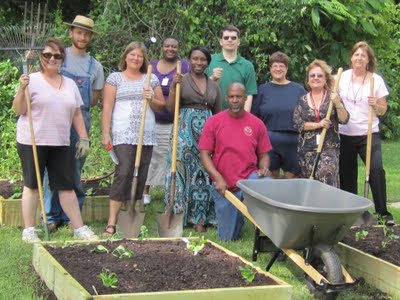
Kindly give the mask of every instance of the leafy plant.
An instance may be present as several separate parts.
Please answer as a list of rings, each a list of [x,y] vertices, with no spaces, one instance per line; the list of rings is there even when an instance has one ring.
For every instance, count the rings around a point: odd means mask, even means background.
[[[140,232],[138,238],[140,240],[144,239],[148,237],[149,230],[148,229],[145,225],[142,225],[140,229]]]
[[[203,236],[198,240],[189,240],[185,239],[187,249],[190,251],[191,251],[196,255],[204,248],[206,241],[205,237]]]
[[[93,253],[109,253],[109,251],[105,246],[101,245],[97,245],[96,247],[90,250]]]
[[[115,272],[112,272],[108,269],[103,267],[102,272],[96,277],[101,279],[104,286],[111,288],[117,288],[116,283],[119,281]]]
[[[117,248],[116,247],[112,253],[112,254],[120,259],[128,258],[132,258],[134,255],[133,251],[129,250],[126,249],[123,245],[119,245]]]
[[[357,231],[355,234],[355,241],[365,240],[365,239],[369,233],[368,231],[364,230],[359,230],[361,231]]]
[[[400,238],[399,236],[394,233],[394,228],[390,226],[384,226],[383,228],[384,236],[383,240],[381,242],[382,248],[385,249],[395,240]]]
[[[87,197],[88,196],[93,196],[94,194],[94,192],[93,187],[91,187],[87,189],[85,193]]]
[[[246,265],[243,267],[244,266],[239,266],[239,268],[241,272],[242,278],[246,280],[246,281],[250,283],[254,280],[256,272],[250,265]]]
[[[13,182],[12,185],[13,190],[13,194],[10,197],[10,199],[20,199],[22,196],[22,189],[17,183]]]

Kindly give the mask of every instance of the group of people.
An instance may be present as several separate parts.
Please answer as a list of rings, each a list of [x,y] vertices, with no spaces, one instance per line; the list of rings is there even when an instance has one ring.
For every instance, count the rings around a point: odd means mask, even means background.
[[[365,162],[365,154],[369,107],[374,110],[370,181],[376,212],[392,225],[393,219],[386,206],[386,186],[379,135],[379,119],[386,111],[387,89],[382,78],[375,73],[376,65],[374,53],[366,42],[359,42],[354,46],[350,60],[350,69],[343,73],[337,94],[333,89],[334,80],[331,69],[324,60],[315,60],[307,67],[305,84],[308,92],[300,84],[287,80],[289,57],[279,51],[270,56],[269,68],[273,81],[257,86],[253,64],[239,54],[240,30],[231,24],[221,29],[219,41],[222,49],[221,53],[211,54],[207,48],[198,46],[191,49],[187,61],[180,58],[178,38],[170,36],[162,41],[162,59],[148,62],[146,46],[141,42],[132,42],[126,48],[119,63],[119,72],[112,72],[105,81],[101,64],[85,51],[94,33],[94,20],[78,15],[70,25],[71,48],[65,49],[57,39],[48,39],[40,57],[41,72],[21,75],[19,89],[13,101],[13,108],[19,116],[17,127],[17,145],[23,168],[24,184],[22,205],[25,225],[23,240],[35,242],[38,238],[33,225],[37,204],[38,188],[32,151],[32,142],[29,136],[26,97],[30,95],[34,128],[33,136],[37,145],[41,177],[45,174],[44,187],[47,220],[51,231],[64,224],[74,228],[75,238],[92,239],[98,238],[83,222],[80,212],[84,198],[80,177],[85,158],[89,150],[90,106],[95,105],[103,87],[102,135],[101,142],[104,148],[112,146],[118,159],[110,192],[110,205],[108,222],[102,234],[107,237],[115,234],[119,211],[123,203],[131,200],[131,190],[143,103],[148,101],[135,199],[150,203],[149,188],[155,185],[165,185],[165,206],[169,205],[171,175],[172,145],[171,140],[177,84],[181,85],[180,102],[175,194],[173,213],[184,213],[184,226],[192,226],[198,232],[205,232],[208,226],[218,226],[218,238],[225,241],[238,239],[243,225],[243,216],[224,196],[226,190],[231,190],[241,200],[243,195],[236,185],[237,180],[252,178],[281,178],[280,168],[285,178],[310,177],[322,128],[327,128],[323,149],[314,179],[357,194],[357,153]],[[370,79],[374,77],[374,96],[369,94]],[[330,100],[334,106],[330,118],[326,119]],[[147,79],[147,68],[151,63],[154,72]],[[182,66],[181,72],[177,72],[178,60]]]

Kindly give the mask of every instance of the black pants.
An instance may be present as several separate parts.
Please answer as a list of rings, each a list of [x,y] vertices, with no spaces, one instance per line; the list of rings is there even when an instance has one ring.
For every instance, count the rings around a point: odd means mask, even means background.
[[[366,156],[367,136],[352,136],[340,135],[341,142],[340,153],[340,185],[341,189],[352,193],[357,194],[358,163],[357,158],[358,153],[365,165]],[[370,170],[369,181],[376,211],[380,215],[388,215],[386,203],[387,202],[385,170],[383,169],[381,143],[379,133],[373,133],[372,137]]]

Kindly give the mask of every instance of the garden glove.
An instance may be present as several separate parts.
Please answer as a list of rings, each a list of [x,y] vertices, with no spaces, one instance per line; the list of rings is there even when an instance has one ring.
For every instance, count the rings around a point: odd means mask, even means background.
[[[87,138],[81,138],[76,144],[76,151],[75,158],[77,159],[81,159],[85,158],[88,154],[90,146],[90,140]]]

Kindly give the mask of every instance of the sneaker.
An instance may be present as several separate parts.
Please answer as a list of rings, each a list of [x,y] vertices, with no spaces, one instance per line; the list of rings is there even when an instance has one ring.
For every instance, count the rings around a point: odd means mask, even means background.
[[[99,237],[93,233],[93,231],[86,225],[74,230],[74,238],[84,240],[99,240]]]
[[[144,205],[146,205],[150,204],[151,200],[151,196],[148,194],[143,194],[143,201]]]
[[[27,227],[29,228],[25,228],[22,233],[22,240],[26,242],[31,243],[39,242],[41,241],[38,237],[37,235],[34,227]]]

